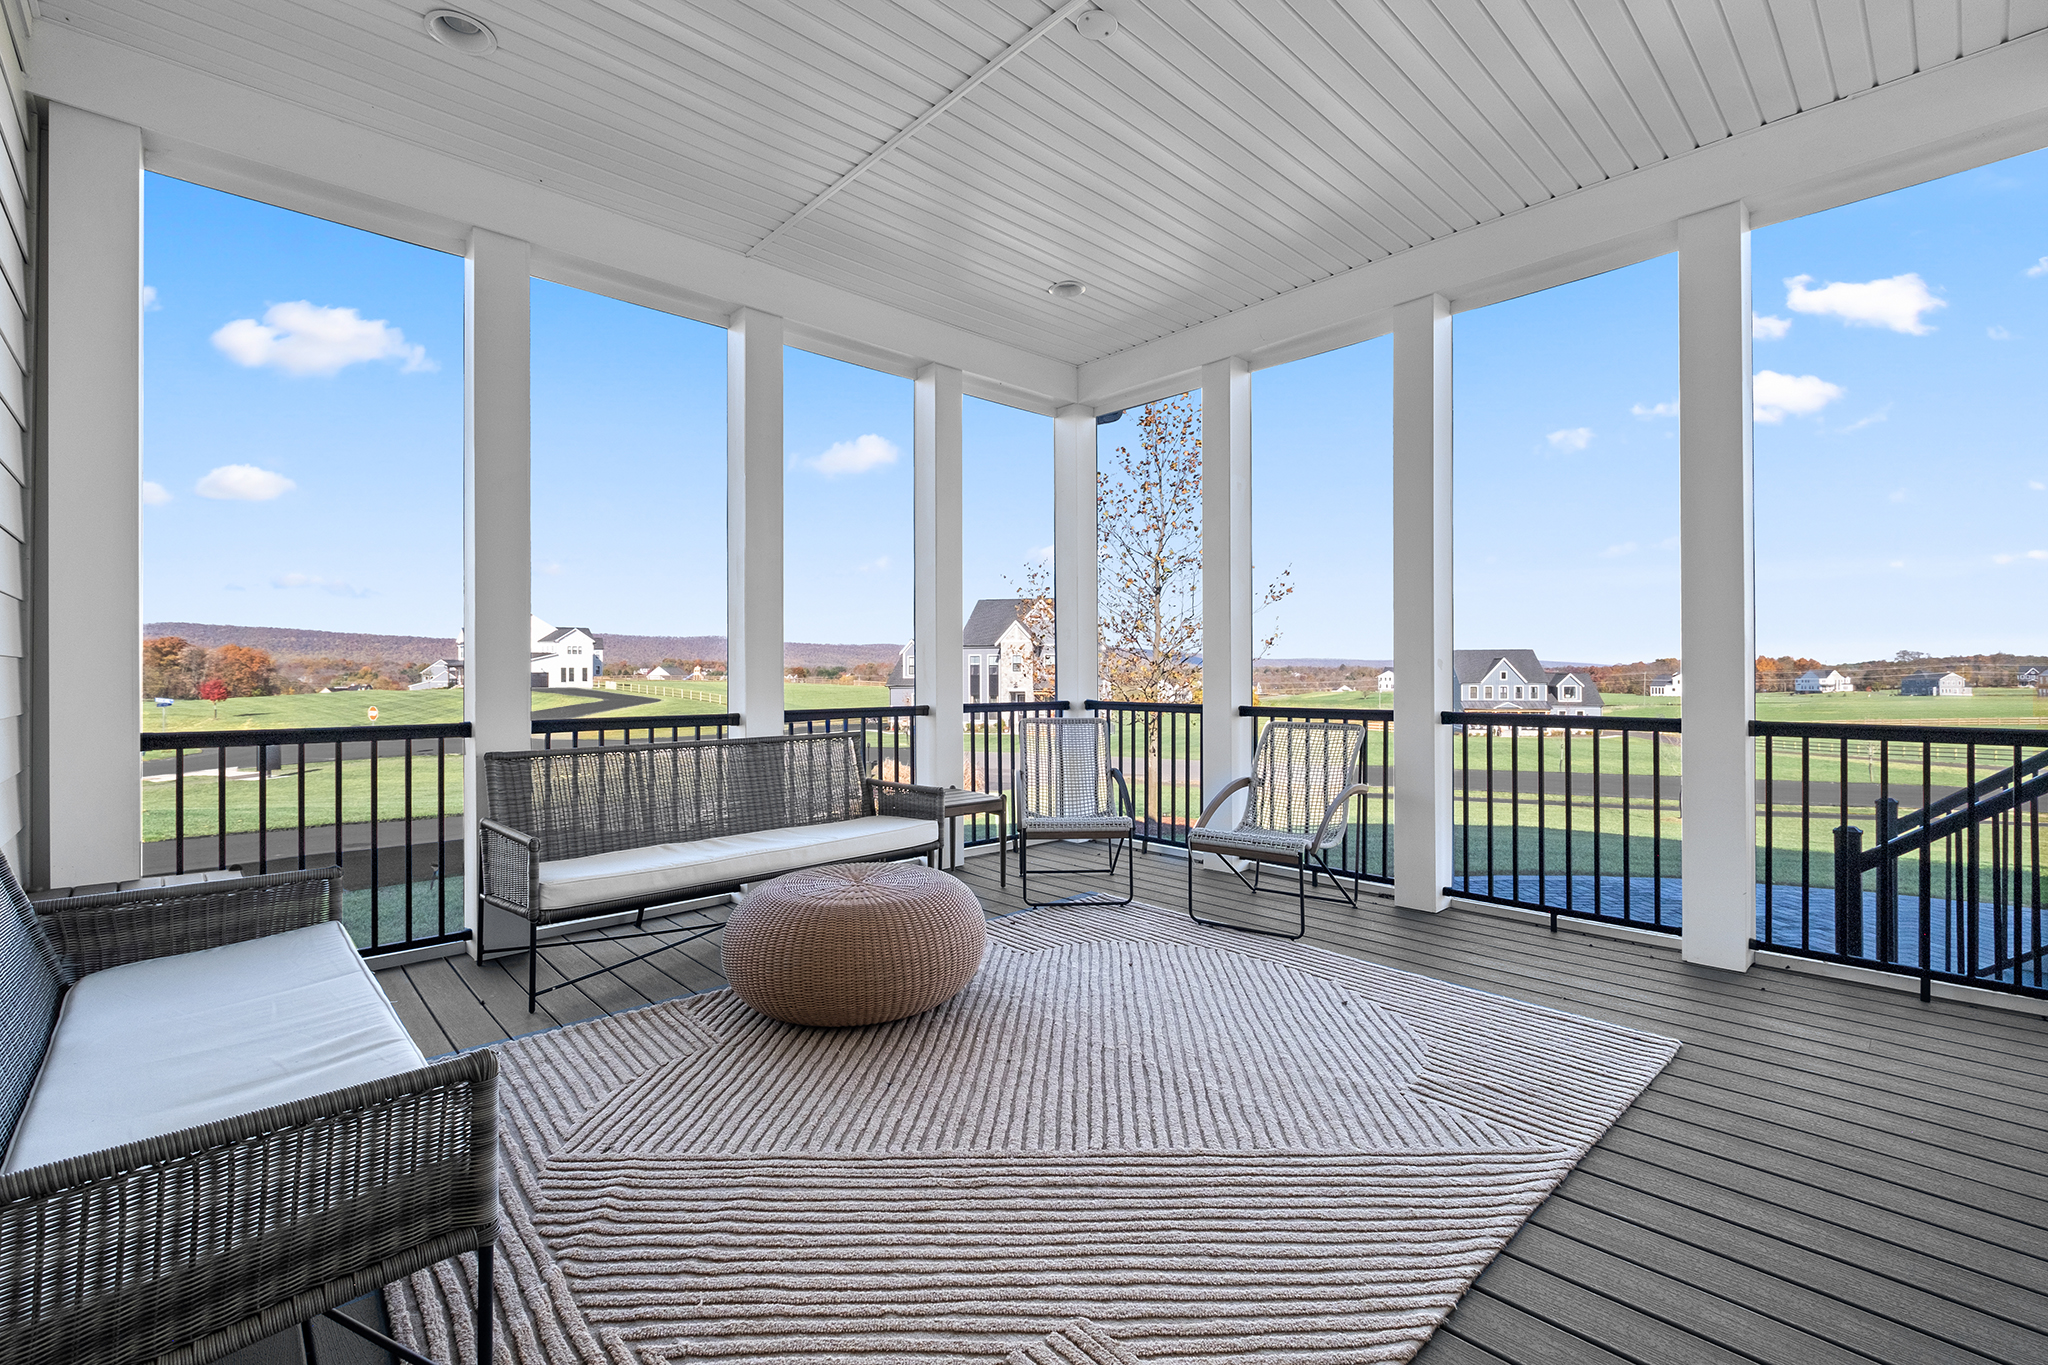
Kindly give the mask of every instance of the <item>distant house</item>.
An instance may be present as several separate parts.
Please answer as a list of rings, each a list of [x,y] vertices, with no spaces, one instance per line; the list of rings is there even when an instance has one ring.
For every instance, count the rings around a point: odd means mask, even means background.
[[[671,680],[676,676],[661,665],[657,665],[645,671],[640,675],[651,681]]]
[[[603,641],[584,627],[555,628],[536,616],[530,616],[531,650],[531,684],[534,689],[591,688],[593,678],[603,676]]]
[[[1839,693],[1854,692],[1854,681],[1837,670],[1829,669],[1824,672],[1817,670],[1807,670],[1795,681],[1794,691],[1798,693]]]
[[[2030,667],[2020,671],[2017,681],[2022,686],[2038,686],[2048,679],[2048,673],[2038,667]]]
[[[915,674],[914,641],[904,643],[886,680],[890,695],[889,706],[906,706],[915,705]]]
[[[1653,697],[1682,697],[1682,671],[1654,676],[1649,683],[1648,694]]]
[[[409,686],[408,690],[437,690],[462,687],[464,664],[459,656],[453,659],[437,659],[423,668],[420,681]]]
[[[967,702],[1024,702],[1033,700],[1036,686],[1035,641],[1022,620],[1033,601],[1028,598],[978,600],[964,625],[962,638]],[[1053,655],[1049,641],[1036,662],[1050,663]]]
[[[1377,676],[1377,685],[1376,690],[1381,693],[1392,693],[1395,689],[1395,670],[1388,668],[1380,672]]]
[[[1902,679],[1900,685],[1900,696],[1970,697],[1973,692],[1966,679],[1954,672],[1936,672],[1929,670],[1914,673]]]
[[[1590,670],[1564,669],[1549,674],[1549,686],[1552,699],[1550,709],[1553,714],[1598,716],[1603,714],[1603,701]]]

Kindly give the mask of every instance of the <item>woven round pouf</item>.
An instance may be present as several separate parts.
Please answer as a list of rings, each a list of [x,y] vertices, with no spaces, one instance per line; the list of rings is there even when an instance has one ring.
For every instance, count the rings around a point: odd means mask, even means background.
[[[854,863],[822,867],[784,875],[748,891],[727,924],[722,945],[723,970],[735,994],[758,1012],[789,1023],[833,1027],[879,1024],[919,1014],[959,994],[979,969],[986,946],[985,920],[976,896],[954,877],[919,864]]]

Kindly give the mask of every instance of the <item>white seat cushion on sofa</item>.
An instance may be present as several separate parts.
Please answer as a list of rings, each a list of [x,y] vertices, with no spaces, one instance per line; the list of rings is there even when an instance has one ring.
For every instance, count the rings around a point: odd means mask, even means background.
[[[937,839],[935,821],[893,816],[869,816],[846,821],[762,831],[543,862],[539,871],[541,909],[546,912],[654,896],[695,887],[753,881],[816,864],[874,858],[927,845]]]
[[[88,975],[67,993],[41,1069],[0,1171],[17,1171],[376,1080],[419,1067],[424,1061],[343,925],[331,922],[225,946],[118,966]]]

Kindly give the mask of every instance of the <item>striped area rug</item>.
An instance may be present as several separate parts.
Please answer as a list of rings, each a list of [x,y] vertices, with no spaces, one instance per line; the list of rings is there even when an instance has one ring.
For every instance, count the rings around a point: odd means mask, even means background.
[[[526,1365],[674,1365],[703,1361],[1127,1365],[1131,1362],[1367,1362],[1408,1360],[1521,1223],[1672,1057],[1677,1043],[1286,942],[1197,927],[1179,914],[1141,906],[1039,910],[992,923],[988,960],[967,992],[918,1019],[854,1030],[805,1029],[762,1019],[725,991],[569,1027],[503,1045],[499,1359]],[[469,1266],[446,1263],[391,1288],[387,1300],[400,1338],[437,1359],[471,1360]]]

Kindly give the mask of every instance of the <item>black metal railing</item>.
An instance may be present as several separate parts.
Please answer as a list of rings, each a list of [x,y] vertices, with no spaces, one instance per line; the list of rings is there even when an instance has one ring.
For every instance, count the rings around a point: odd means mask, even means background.
[[[1453,882],[1446,894],[1534,909],[1559,915],[1624,922],[1641,927],[1677,933],[1682,921],[1679,815],[1680,722],[1676,719],[1575,716],[1534,713],[1446,711],[1440,721],[1453,728]]]
[[[928,705],[785,710],[783,732],[789,735],[851,732],[864,736],[866,762],[874,775],[889,781],[913,782],[916,774],[916,718],[931,714]]]
[[[1147,847],[1153,843],[1185,847],[1188,831],[1199,818],[1203,802],[1201,751],[1202,706],[1198,703],[1130,702],[1091,699],[1084,702],[1085,709],[1109,715],[1112,759],[1124,777],[1136,811],[1138,839]]]
[[[1752,722],[1761,772],[1757,946],[1918,975],[1925,999],[1935,979],[2048,995],[2044,955],[2040,804],[2048,794],[2048,730]]]
[[[339,864],[344,870],[344,919],[360,948],[371,953],[465,938],[462,904],[462,744],[472,731],[468,722],[364,727],[143,733],[143,872],[154,875],[238,868],[254,873]],[[191,755],[213,764],[194,769]]]
[[[1362,750],[1360,781],[1369,791],[1355,798],[1354,809],[1348,813],[1346,836],[1329,861],[1337,871],[1359,880],[1386,883],[1393,882],[1391,833],[1393,821],[1393,711],[1351,708],[1307,708],[1261,705],[1240,707],[1240,715],[1252,717],[1254,753],[1265,722],[1296,719],[1335,722],[1357,727]]]
[[[989,703],[970,702],[963,706],[963,784],[967,790],[998,793],[1008,798],[1013,785],[1016,756],[1016,721],[1028,716],[1055,716],[1069,711],[1069,701],[1044,701]],[[980,814],[967,817],[962,821],[963,842],[970,847],[996,843],[1002,824],[995,815]],[[1016,811],[1010,808],[1008,828],[1014,830]]]
[[[569,719],[547,719],[537,716],[531,721],[531,732],[542,739],[542,748],[583,747],[586,735],[591,745],[672,742],[726,737],[730,728],[742,723],[738,713],[719,713],[623,718],[607,721],[600,716]]]

